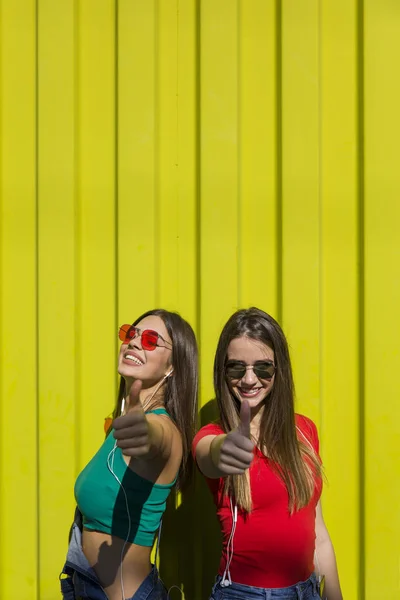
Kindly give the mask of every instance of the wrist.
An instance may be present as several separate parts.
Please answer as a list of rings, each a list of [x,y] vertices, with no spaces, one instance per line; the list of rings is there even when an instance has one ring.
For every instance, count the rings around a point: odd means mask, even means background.
[[[220,460],[220,455],[221,447],[225,440],[226,436],[226,434],[222,434],[217,436],[212,440],[212,441],[210,445],[210,458],[212,463],[215,468],[219,468],[218,467]]]

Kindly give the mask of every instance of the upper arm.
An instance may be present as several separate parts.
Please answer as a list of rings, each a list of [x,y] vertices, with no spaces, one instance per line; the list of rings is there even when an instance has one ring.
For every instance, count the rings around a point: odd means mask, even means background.
[[[316,507],[316,519],[315,523],[316,543],[319,544],[326,540],[330,540],[330,538],[323,516],[322,510],[321,501],[319,501]]]
[[[166,459],[168,459],[172,452],[177,452],[179,448],[182,453],[182,445],[180,433],[171,419],[166,415],[152,414],[145,415],[150,426],[154,427],[154,429],[156,444],[160,454]]]

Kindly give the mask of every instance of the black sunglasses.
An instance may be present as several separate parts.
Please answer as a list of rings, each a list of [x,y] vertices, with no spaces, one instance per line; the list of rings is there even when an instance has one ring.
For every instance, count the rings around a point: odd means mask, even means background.
[[[248,369],[252,369],[255,374],[259,379],[270,380],[274,376],[276,369],[275,364],[270,361],[258,361],[253,365],[247,365],[240,361],[229,361],[225,367],[225,372],[227,377],[238,380],[243,378],[245,374]]]

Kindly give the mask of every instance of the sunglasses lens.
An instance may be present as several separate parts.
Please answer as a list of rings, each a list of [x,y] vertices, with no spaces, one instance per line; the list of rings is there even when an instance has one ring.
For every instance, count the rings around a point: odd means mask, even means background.
[[[132,326],[128,324],[124,324],[126,325],[121,326],[119,330],[119,339],[124,343],[129,343],[129,342],[135,335],[135,327]]]
[[[142,332],[141,339],[142,347],[146,350],[152,351],[156,348],[158,340],[158,336],[159,337],[157,332],[152,330],[145,330]]]
[[[228,365],[226,368],[226,375],[231,379],[241,379],[244,375],[246,371],[247,370],[243,367],[239,365]]]
[[[272,363],[266,362],[268,363],[258,364],[254,365],[253,370],[256,376],[260,379],[264,379],[268,380],[272,378],[275,372],[275,365]],[[245,375],[246,371],[245,367],[239,364],[228,364],[225,370],[226,374],[230,379],[237,380],[242,379]]]
[[[273,376],[275,372],[275,366],[271,363],[267,363],[264,365],[254,366],[254,372],[259,379],[271,379]]]

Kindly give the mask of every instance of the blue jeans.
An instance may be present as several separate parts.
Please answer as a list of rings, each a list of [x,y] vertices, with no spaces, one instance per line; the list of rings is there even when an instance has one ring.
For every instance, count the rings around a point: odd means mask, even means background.
[[[62,572],[60,576],[61,590],[63,600],[107,600],[107,596],[95,572],[89,564],[82,550],[81,541],[81,532],[78,526],[74,523],[66,561]],[[167,592],[159,576],[154,564],[152,570],[132,597],[125,600],[167,600]]]
[[[244,585],[232,582],[228,587],[221,586],[222,577],[218,575],[209,600],[304,600],[320,600],[320,596],[318,592],[316,575],[312,574],[308,580],[304,582],[300,582],[292,586],[284,588],[262,588]]]

